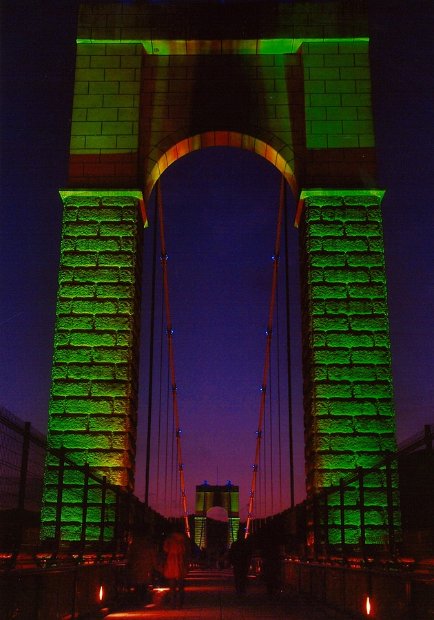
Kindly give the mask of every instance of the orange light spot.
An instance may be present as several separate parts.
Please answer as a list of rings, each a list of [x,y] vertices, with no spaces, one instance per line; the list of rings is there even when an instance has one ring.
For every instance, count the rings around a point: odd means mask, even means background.
[[[274,165],[276,165],[277,157],[277,153],[275,149],[269,145],[266,145],[265,157],[268,161]]]
[[[102,585],[101,585],[99,589],[99,593],[98,598],[99,596],[99,601],[102,602],[104,595],[104,589]]]
[[[242,146],[245,150],[254,151],[255,151],[255,140],[253,137],[243,133],[242,138]]]
[[[183,140],[177,144],[177,149],[178,157],[181,157],[186,155],[190,152],[190,148],[188,139]]]
[[[175,161],[177,160],[178,156],[177,152],[176,145],[166,151],[166,154],[168,165],[170,165]]]
[[[201,140],[203,148],[215,146],[215,132],[211,131],[202,134],[202,140]]]
[[[267,144],[261,140],[256,139],[254,145],[254,149],[256,153],[263,157],[265,157],[266,150]]]
[[[215,134],[215,145],[218,146],[227,146],[229,142],[228,132],[222,131],[216,131]]]
[[[368,595],[366,598],[366,615],[369,616],[371,615],[371,603],[370,598]]]

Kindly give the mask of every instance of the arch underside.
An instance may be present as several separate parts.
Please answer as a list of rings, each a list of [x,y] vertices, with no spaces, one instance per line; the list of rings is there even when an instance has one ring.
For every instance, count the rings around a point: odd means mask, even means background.
[[[298,188],[292,165],[293,157],[286,159],[281,153],[288,154],[289,148],[282,143],[276,148],[270,144],[278,142],[275,138],[271,137],[269,142],[249,134],[233,131],[207,131],[190,137],[186,137],[175,142],[160,155],[151,170],[146,180],[145,189],[145,195],[148,199],[157,180],[167,168],[180,158],[200,149],[212,147],[227,147],[240,148],[256,154],[264,158],[278,169],[287,181],[294,195],[298,196]]]

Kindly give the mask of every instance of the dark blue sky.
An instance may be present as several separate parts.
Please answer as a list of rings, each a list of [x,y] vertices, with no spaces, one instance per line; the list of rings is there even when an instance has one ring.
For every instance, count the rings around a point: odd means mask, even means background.
[[[162,177],[168,233],[168,245],[180,411],[185,431],[184,452],[191,511],[192,487],[204,480],[223,483],[229,478],[242,485],[241,504],[246,504],[259,405],[259,386],[261,381],[279,179],[277,171],[258,156],[237,150],[209,149],[177,161]],[[60,237],[61,203],[57,190],[67,185],[67,160],[74,65],[76,2],[25,2],[6,0],[2,7],[1,212],[1,311],[0,404],[44,431],[47,419]],[[434,92],[432,36],[433,2],[404,3],[396,1],[370,2],[372,78],[380,187],[387,189],[383,205],[398,440],[417,432],[433,419],[433,205],[433,116]],[[291,229],[291,271],[293,310],[293,363],[298,500],[303,496],[303,450],[300,382],[296,231]],[[144,422],[147,384],[142,380],[139,469],[143,469]],[[149,320],[145,306],[143,314],[144,333],[148,328]],[[142,374],[146,376],[147,354],[144,350]],[[139,476],[138,492],[143,494],[143,476]],[[282,390],[282,407],[286,407],[286,390]],[[150,282],[145,273],[144,291]]]

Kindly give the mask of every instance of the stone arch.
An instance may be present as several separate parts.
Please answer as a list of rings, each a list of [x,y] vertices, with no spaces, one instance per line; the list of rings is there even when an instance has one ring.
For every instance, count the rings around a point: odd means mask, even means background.
[[[240,148],[258,154],[277,168],[286,179],[295,197],[298,193],[298,187],[292,164],[293,156],[292,151],[279,140],[271,135],[258,136],[240,132],[218,130],[220,131],[208,131],[185,137],[180,137],[185,132],[177,132],[169,142],[170,146],[163,148],[156,148],[151,159],[155,161],[145,181],[145,195],[147,200],[157,180],[169,166],[182,157],[201,149],[211,147],[229,147]]]

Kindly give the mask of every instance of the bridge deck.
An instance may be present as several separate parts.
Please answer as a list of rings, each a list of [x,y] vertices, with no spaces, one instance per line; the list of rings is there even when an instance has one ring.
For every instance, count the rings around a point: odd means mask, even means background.
[[[250,579],[247,593],[242,597],[237,596],[234,591],[231,572],[227,570],[221,571],[193,571],[189,574],[186,586],[185,604],[182,609],[172,609],[165,600],[148,605],[115,612],[106,616],[106,620],[121,620],[126,619],[145,620],[150,619],[183,620],[261,620],[285,618],[287,620],[324,620],[331,618],[338,620],[345,620],[350,617],[333,610],[286,592],[280,594],[270,601],[266,596],[263,584],[257,579]]]

